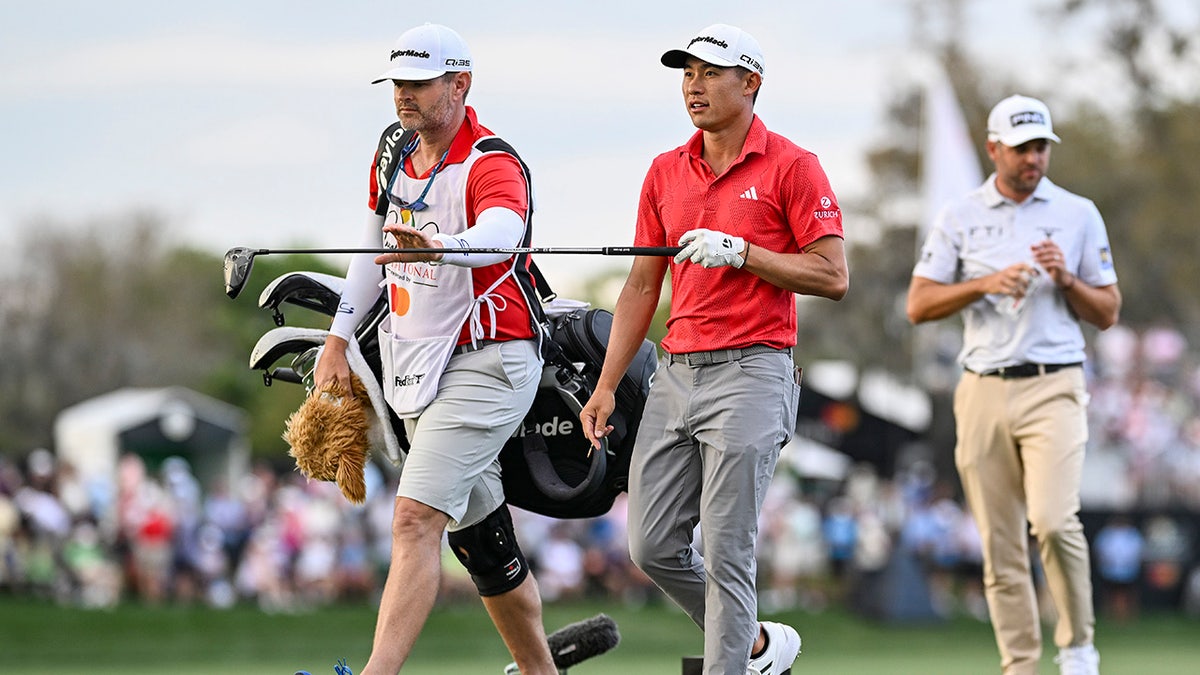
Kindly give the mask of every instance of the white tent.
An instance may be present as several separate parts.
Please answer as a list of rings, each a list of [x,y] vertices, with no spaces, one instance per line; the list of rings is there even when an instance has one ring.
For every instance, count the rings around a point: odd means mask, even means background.
[[[149,468],[156,469],[167,456],[181,456],[189,462],[197,478],[208,488],[216,480],[226,480],[231,484],[246,471],[249,461],[249,443],[246,437],[246,415],[240,408],[182,387],[163,388],[125,388],[87,400],[63,410],[54,422],[55,449],[60,459],[71,463],[87,482],[113,480],[120,454],[130,452],[143,456]]]
[[[853,461],[849,456],[818,442],[799,436],[795,436],[781,451],[780,463],[788,466],[801,477],[837,481],[845,479]]]

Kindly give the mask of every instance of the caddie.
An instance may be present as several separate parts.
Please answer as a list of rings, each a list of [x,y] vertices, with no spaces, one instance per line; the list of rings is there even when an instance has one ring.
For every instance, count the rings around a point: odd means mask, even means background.
[[[530,246],[532,206],[530,175],[514,151],[479,122],[475,110],[464,103],[472,84],[472,57],[463,38],[446,26],[427,24],[403,32],[392,51],[388,68],[374,83],[391,82],[399,124],[386,131],[372,164],[364,247],[395,247],[395,253],[357,255],[351,260],[340,305],[315,373],[317,389],[336,379],[348,390],[350,370],[344,353],[356,327],[381,293],[386,293],[390,310],[379,331],[385,397],[404,423],[410,444],[395,498],[392,555],[365,675],[394,674],[403,667],[439,592],[441,540],[446,529],[454,552],[469,571],[504,642],[523,675],[557,675],[546,639],[538,589],[515,537],[500,478],[498,454],[530,408],[542,373],[537,324],[539,310],[525,255],[405,253],[410,248],[506,248]]]

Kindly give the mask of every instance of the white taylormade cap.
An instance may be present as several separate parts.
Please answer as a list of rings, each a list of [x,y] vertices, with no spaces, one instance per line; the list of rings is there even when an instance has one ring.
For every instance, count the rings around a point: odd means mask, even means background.
[[[466,43],[458,33],[443,25],[427,23],[421,26],[408,30],[399,37],[390,55],[389,69],[377,79],[373,80],[372,84],[392,80],[421,81],[436,78],[447,72],[470,72],[472,68],[471,57]]]
[[[1046,105],[1039,100],[1019,95],[1013,95],[999,102],[989,114],[987,127],[989,140],[996,141],[1010,147],[1015,147],[1034,139],[1045,139],[1060,142],[1059,137],[1053,133],[1050,113]]]
[[[740,66],[764,75],[764,58],[758,42],[748,33],[736,27],[725,24],[715,24],[704,29],[691,39],[685,49],[670,50],[661,56],[662,65],[673,68],[684,68],[688,57],[694,57],[713,65],[724,67]]]

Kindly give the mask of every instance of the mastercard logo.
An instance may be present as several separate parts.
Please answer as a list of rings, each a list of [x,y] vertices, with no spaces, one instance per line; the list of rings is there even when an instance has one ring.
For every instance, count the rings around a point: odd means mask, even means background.
[[[389,285],[389,305],[393,313],[400,316],[406,315],[411,307],[411,296],[407,289],[394,285]]]

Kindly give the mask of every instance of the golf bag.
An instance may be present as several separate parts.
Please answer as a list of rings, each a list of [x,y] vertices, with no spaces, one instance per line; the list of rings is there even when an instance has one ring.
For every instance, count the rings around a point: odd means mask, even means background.
[[[599,516],[608,511],[619,493],[626,490],[632,449],[651,379],[657,365],[657,352],[653,343],[645,339],[616,389],[616,407],[608,421],[614,430],[601,442],[601,449],[596,451],[579,423],[579,413],[594,390],[605,357],[613,316],[605,309],[581,307],[560,315],[548,312],[543,350],[545,360],[542,381],[527,417],[500,453],[506,500],[516,507],[557,518],[583,518]]]
[[[504,487],[509,504],[555,518],[588,518],[607,512],[618,494],[626,489],[631,452],[651,379],[657,365],[655,344],[645,339],[616,390],[616,407],[608,421],[615,429],[601,442],[602,450],[595,451],[580,426],[579,413],[593,391],[602,366],[612,323],[612,313],[574,301],[555,300],[544,279],[538,279],[547,312],[543,325],[543,376],[534,401],[521,425],[500,454]],[[250,368],[262,371],[267,386],[276,380],[308,385],[318,347],[324,342],[325,330],[286,327],[281,305],[293,305],[331,316],[337,311],[342,278],[310,272],[293,272],[282,275],[267,286],[258,301],[261,308],[271,311],[277,327],[263,336],[251,353]],[[386,314],[386,303],[376,304],[354,333],[361,352],[378,379],[380,370],[376,327]],[[409,447],[402,422],[390,413],[388,423],[404,451]],[[292,366],[272,367],[287,355],[293,355]]]

